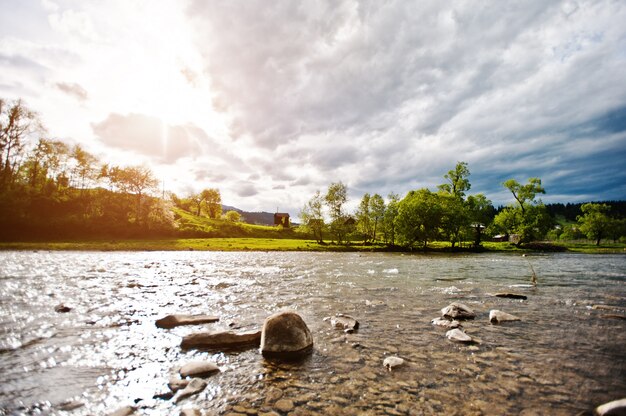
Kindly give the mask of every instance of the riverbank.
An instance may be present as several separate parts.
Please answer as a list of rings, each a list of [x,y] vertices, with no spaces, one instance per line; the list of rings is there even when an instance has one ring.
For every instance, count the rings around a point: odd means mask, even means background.
[[[295,239],[251,238],[196,238],[194,239],[161,239],[139,240],[87,240],[65,241],[11,242],[0,242],[0,250],[42,250],[65,251],[296,251],[331,252],[421,252],[421,249],[408,250],[401,247],[389,247],[383,244],[375,244],[365,245],[361,244],[341,245],[329,243],[320,244],[313,240]],[[517,252],[521,253],[551,251],[563,251],[592,254],[626,254],[626,244],[608,244],[599,246],[583,243],[536,244],[525,248],[520,248],[505,242],[484,242],[481,252]],[[477,252],[475,249],[465,247],[452,249],[448,242],[434,242],[428,245],[426,252],[459,253]]]

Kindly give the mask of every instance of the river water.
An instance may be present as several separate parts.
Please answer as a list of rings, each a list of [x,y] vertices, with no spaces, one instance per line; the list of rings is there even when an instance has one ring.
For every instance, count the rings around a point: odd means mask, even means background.
[[[236,412],[253,415],[271,411],[291,415],[331,414],[564,415],[589,414],[596,405],[626,396],[626,320],[617,318],[626,310],[626,256],[561,254],[526,256],[502,254],[443,255],[362,254],[354,253],[168,252],[0,252],[0,414],[50,414],[93,415],[108,414],[125,405],[137,406],[136,415],[178,414],[185,407],[201,408],[206,415]],[[313,354],[302,362],[281,364],[265,361],[256,349],[233,352],[180,350],[181,336],[202,330],[246,330],[260,328],[266,316],[283,309],[297,310],[311,329],[315,344]],[[202,392],[177,404],[158,395],[168,392],[167,382],[182,364],[197,360],[214,361],[222,371],[206,380],[209,386]],[[477,319],[464,323],[464,330],[480,342],[469,345],[455,343],[445,338],[445,330],[429,324],[452,301],[460,301],[477,311]],[[220,316],[218,323],[164,329],[155,328],[155,320],[171,313],[208,314]],[[323,318],[339,312],[358,318],[361,327],[352,335],[332,328]],[[491,326],[487,315],[494,308],[519,316],[521,321]],[[391,354],[405,359],[405,364],[389,372],[381,362]],[[503,291],[524,293],[528,300],[497,298],[489,294]],[[530,287],[531,265],[539,279],[537,288]],[[54,307],[62,303],[73,309],[67,313],[56,313]],[[599,304],[619,307],[616,311],[591,308]]]

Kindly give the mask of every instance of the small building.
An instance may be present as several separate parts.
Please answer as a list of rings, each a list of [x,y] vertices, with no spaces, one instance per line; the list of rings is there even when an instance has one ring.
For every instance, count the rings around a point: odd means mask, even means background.
[[[491,241],[496,242],[505,242],[509,241],[509,239],[508,235],[505,235],[499,234],[492,237]]]
[[[290,226],[290,217],[288,213],[275,213],[274,216],[274,225],[281,225],[285,228],[289,228]]]

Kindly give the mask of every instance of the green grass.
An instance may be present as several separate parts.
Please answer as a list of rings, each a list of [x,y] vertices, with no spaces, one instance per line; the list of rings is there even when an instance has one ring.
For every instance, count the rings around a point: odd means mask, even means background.
[[[384,248],[380,245],[365,246],[359,245],[350,246],[329,244],[320,245],[313,240],[277,238],[196,238],[192,239],[169,239],[147,240],[68,241],[60,242],[0,242],[0,250],[52,250],[117,251],[185,251],[189,250],[200,251],[378,251]]]

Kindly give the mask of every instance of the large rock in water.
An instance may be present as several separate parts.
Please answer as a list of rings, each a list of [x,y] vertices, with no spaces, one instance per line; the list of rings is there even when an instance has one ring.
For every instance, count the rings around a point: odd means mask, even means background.
[[[187,349],[195,348],[200,349],[240,349],[251,346],[258,346],[261,339],[261,331],[254,331],[238,333],[230,331],[225,332],[206,332],[194,333],[183,337],[180,348]]]
[[[473,319],[477,316],[472,309],[465,305],[461,303],[457,302],[453,302],[448,306],[442,309],[441,312],[443,317],[449,319]]]
[[[489,319],[491,324],[498,324],[503,322],[516,321],[520,321],[521,319],[520,318],[502,311],[498,310],[491,310],[489,313]]]
[[[313,342],[312,334],[303,319],[296,313],[292,311],[284,311],[272,315],[267,318],[264,323],[261,336],[261,352],[263,356],[267,358],[290,359],[295,359],[300,358],[312,352]]]

